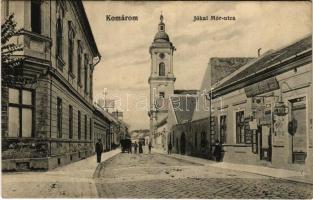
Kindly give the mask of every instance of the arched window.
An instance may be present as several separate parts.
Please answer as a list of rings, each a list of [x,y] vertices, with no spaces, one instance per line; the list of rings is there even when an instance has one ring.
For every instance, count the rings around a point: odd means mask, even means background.
[[[165,76],[165,65],[162,61],[159,65],[159,76]]]

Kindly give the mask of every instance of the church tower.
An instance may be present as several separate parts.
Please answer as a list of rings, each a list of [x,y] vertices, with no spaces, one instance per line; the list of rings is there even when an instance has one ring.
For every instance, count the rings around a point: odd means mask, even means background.
[[[161,14],[160,18],[160,22],[158,26],[158,31],[155,36],[153,42],[150,47],[149,51],[151,56],[151,73],[148,81],[150,86],[150,110],[149,114],[150,120],[150,140],[152,139],[151,136],[155,133],[157,124],[166,118],[168,113],[169,99],[174,93],[174,83],[176,79],[173,73],[173,54],[176,49],[170,41],[168,34],[165,31],[165,25],[163,21],[163,17]]]

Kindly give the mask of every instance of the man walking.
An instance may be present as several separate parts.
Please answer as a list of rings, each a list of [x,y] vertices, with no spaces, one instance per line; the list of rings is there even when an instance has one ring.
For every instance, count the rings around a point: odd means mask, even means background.
[[[101,155],[103,151],[103,146],[101,142],[101,139],[98,139],[98,143],[97,141],[95,149],[97,156],[97,163],[100,163],[101,161]]]
[[[171,142],[169,142],[168,147],[168,154],[170,155],[172,150],[172,146]]]
[[[151,154],[151,152],[152,144],[150,140],[148,147],[149,149],[149,154]]]

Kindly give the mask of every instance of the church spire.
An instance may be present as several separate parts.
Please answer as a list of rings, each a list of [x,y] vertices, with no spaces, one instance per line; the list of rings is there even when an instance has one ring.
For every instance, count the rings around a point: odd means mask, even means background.
[[[161,11],[160,20],[158,31],[165,32],[165,24],[163,22],[163,18],[164,20],[162,13]]]

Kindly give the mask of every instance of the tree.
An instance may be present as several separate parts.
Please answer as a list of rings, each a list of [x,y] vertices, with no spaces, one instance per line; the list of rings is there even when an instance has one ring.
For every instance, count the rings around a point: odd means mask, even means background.
[[[17,24],[14,20],[14,14],[10,14],[5,20],[1,27],[1,77],[2,85],[7,86],[7,85],[20,84],[25,84],[26,82],[22,75],[22,69],[23,59],[24,58],[13,55],[18,51],[22,51],[23,49],[22,45],[18,44],[15,44],[11,39],[16,36],[20,35],[22,29],[16,29]]]

